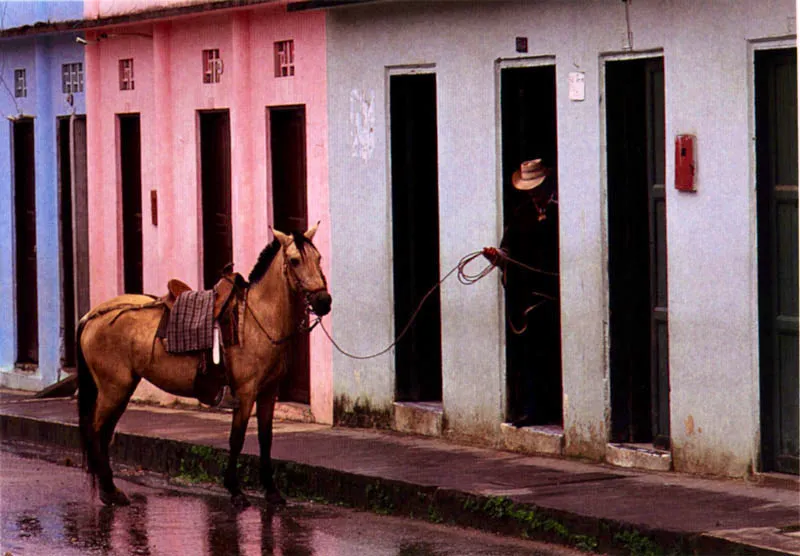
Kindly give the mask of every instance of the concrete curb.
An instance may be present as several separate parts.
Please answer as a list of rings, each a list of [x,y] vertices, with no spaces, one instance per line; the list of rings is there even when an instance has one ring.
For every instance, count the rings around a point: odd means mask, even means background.
[[[583,550],[617,554],[722,554],[775,555],[783,552],[707,535],[698,535],[648,528],[611,520],[593,518],[512,501],[504,497],[494,497],[346,472],[284,460],[274,460],[276,482],[283,493],[289,497],[315,500],[375,512],[469,527],[500,534],[517,536],[572,546]],[[179,441],[117,432],[111,451],[112,462],[141,467],[153,471],[195,480],[216,482],[222,474],[227,458],[227,450]],[[0,414],[0,437],[4,440],[21,440],[71,450],[81,450],[78,425]],[[258,489],[258,456],[242,453],[239,473],[246,488]]]

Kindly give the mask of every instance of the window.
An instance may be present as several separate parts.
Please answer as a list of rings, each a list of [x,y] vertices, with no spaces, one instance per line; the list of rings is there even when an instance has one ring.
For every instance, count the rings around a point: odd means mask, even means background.
[[[294,63],[294,47],[293,40],[276,42],[274,51],[275,55],[275,77],[283,77],[294,76],[295,72]]]
[[[120,90],[134,90],[134,68],[133,59],[119,59],[119,76]]]
[[[83,92],[84,85],[83,80],[83,68],[81,63],[62,64],[62,92],[67,94]]]
[[[211,49],[209,50],[203,50],[203,83],[219,83],[223,72],[223,62],[219,55],[219,49]]]
[[[15,97],[19,98],[22,97],[27,97],[26,73],[26,69],[18,69],[14,71],[14,79]]]

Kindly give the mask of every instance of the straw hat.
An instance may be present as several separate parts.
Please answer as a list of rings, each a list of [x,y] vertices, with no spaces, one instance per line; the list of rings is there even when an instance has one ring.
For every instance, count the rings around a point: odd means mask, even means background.
[[[520,169],[515,172],[512,176],[512,183],[515,188],[519,190],[530,190],[539,186],[545,179],[549,173],[548,169],[542,165],[542,159],[537,159],[526,161],[521,164]]]

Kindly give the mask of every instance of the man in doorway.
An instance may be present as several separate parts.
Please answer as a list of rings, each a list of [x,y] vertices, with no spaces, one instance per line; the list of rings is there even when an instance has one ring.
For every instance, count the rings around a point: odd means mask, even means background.
[[[509,404],[512,424],[517,427],[561,423],[560,314],[559,291],[558,207],[555,179],[548,177],[551,171],[543,165],[541,158],[523,162],[511,179],[517,198],[513,201],[516,208],[505,229],[498,253],[488,249],[483,253],[503,270],[503,284],[506,290],[508,342],[515,343],[521,353],[517,360],[524,364],[509,365]],[[506,256],[516,262],[508,263]]]

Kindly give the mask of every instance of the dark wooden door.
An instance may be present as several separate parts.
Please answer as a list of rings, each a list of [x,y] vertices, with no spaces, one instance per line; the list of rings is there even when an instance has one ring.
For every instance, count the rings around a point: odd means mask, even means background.
[[[220,278],[222,269],[232,261],[233,253],[231,194],[231,147],[229,111],[199,112],[200,141],[203,232],[203,287],[210,290]]]
[[[79,317],[89,311],[88,273],[88,212],[86,170],[86,117],[72,116],[57,119],[59,181],[61,266],[62,276],[62,320],[64,342],[62,357],[62,367],[68,370],[75,368],[75,331]]]
[[[800,466],[800,428],[798,424],[798,405],[800,398],[798,379],[798,220],[797,57],[795,49],[757,52],[755,58],[756,102],[757,195],[759,282],[759,309],[762,439],[762,469],[798,474]]]
[[[524,161],[540,158],[545,166],[553,170],[549,178],[553,184],[557,178],[557,132],[555,66],[546,66],[503,69],[501,73],[501,93],[503,204],[504,227],[514,229],[503,237],[513,243],[518,259],[530,261],[537,260],[550,272],[559,272],[558,222],[556,218],[548,219],[549,224],[532,232],[518,220],[527,218],[526,208],[530,202],[529,193],[516,190],[511,183],[511,177]],[[515,325],[519,330],[524,324],[518,319],[526,308],[537,301],[531,292],[557,290],[557,277],[536,276],[524,271],[516,272],[510,271],[505,290],[506,322],[506,357],[507,419],[513,421],[526,414],[537,425],[561,425],[563,421],[560,310],[559,301],[549,301],[526,317],[527,330],[521,335],[515,334],[509,325],[510,319],[517,318]],[[532,241],[528,236],[534,232],[538,237]],[[557,213],[557,205],[549,210]]]
[[[34,122],[33,118],[23,118],[13,122],[14,193],[15,197],[16,297],[17,333],[17,364],[38,364],[38,315],[36,218]]]
[[[57,119],[58,147],[60,246],[62,316],[63,336],[64,340],[61,364],[62,368],[75,368],[75,334],[76,322],[74,245],[73,228],[72,159],[70,154],[71,144],[70,136],[71,134],[70,117],[66,117]]]
[[[393,250],[395,332],[399,335],[406,326],[425,295],[439,281],[438,158],[436,76],[432,74],[392,76],[390,80],[390,102]],[[402,401],[440,401],[442,396],[441,361],[441,321],[440,296],[438,288],[425,302],[408,332],[395,348],[396,378],[396,399]]]
[[[89,274],[88,200],[87,187],[87,131],[85,116],[73,116],[70,121],[72,130],[71,137],[71,149],[72,169],[71,173],[72,185],[73,264],[74,270],[75,300],[76,318],[78,319],[89,311],[90,307]]]
[[[118,121],[120,157],[119,161],[122,204],[123,267],[124,289],[125,293],[143,293],[143,255],[141,183],[141,135],[139,114],[118,114]]]
[[[270,157],[272,164],[273,219],[275,228],[285,233],[296,231],[305,231],[308,227],[307,204],[307,172],[305,106],[293,106],[291,107],[274,107],[269,109],[270,149]],[[281,400],[303,403],[310,403],[310,359],[308,334],[299,334],[292,339],[288,359],[288,372],[280,387],[279,396]]]
[[[606,107],[608,200],[611,393],[612,441],[651,442],[662,449],[669,447],[669,384],[667,332],[667,265],[663,59],[647,59],[610,62],[606,64]]]

